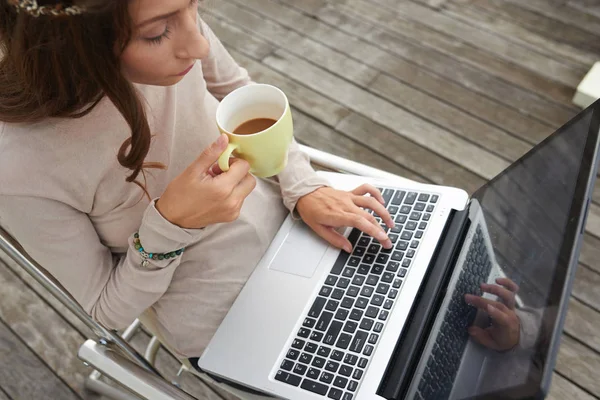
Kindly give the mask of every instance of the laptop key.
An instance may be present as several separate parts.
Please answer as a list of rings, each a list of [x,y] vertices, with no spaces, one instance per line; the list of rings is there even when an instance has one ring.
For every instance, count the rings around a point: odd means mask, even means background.
[[[413,205],[417,198],[417,193],[413,192],[409,192],[405,199],[404,204],[406,204]]]
[[[425,202],[427,202],[429,199],[430,195],[425,193],[421,193],[418,198],[418,201]]]
[[[405,191],[398,190],[394,195],[392,200],[391,203],[392,205],[397,206],[401,205],[406,193]]]
[[[398,262],[393,261],[393,262],[388,263],[386,270],[388,271],[395,272],[397,271],[400,265],[400,263]]]
[[[404,205],[400,208],[400,214],[408,215],[410,212],[412,208],[410,206]]]
[[[369,356],[371,355],[374,349],[375,348],[371,345],[366,345],[363,352],[364,355]]]
[[[385,265],[375,264],[371,269],[370,273],[380,275],[385,269]]]
[[[326,305],[325,308],[327,310],[332,311],[336,311],[339,305],[339,302],[334,300],[329,300]]]
[[[420,239],[423,237],[424,233],[424,232],[420,230],[415,233],[415,238]]]
[[[400,251],[395,251],[392,255],[392,260],[397,261],[402,261],[402,260],[404,257],[405,253]]]
[[[306,317],[303,323],[303,325],[304,327],[311,328],[315,325],[316,321],[315,319]]]
[[[403,227],[400,223],[396,223],[395,226],[389,231],[393,234],[398,234],[402,231]]]
[[[350,392],[355,392],[358,386],[358,382],[353,380],[348,384],[347,390],[352,391]]]
[[[390,189],[385,189],[382,193],[385,203],[386,208],[390,202],[391,201],[394,194],[394,190]]]
[[[342,322],[338,321],[333,321],[329,329],[326,334],[325,339],[323,343],[327,345],[333,345],[335,342],[342,328],[343,324]]]
[[[370,286],[364,286],[361,291],[361,296],[369,297],[373,294],[374,288]]]
[[[390,289],[390,285],[385,283],[380,283],[378,287],[377,288],[376,292],[383,295],[387,294],[388,290]]]
[[[352,376],[353,379],[360,380],[363,374],[363,371],[360,369],[356,368]],[[363,366],[362,368],[364,368]]]
[[[389,299],[395,299],[397,297],[398,293],[399,292],[395,289],[393,289],[389,291],[388,296]]]
[[[347,267],[343,270],[342,276],[349,278],[351,278],[354,274],[356,270],[355,268]]]
[[[433,195],[430,200],[431,203],[437,203],[437,202],[439,198],[439,196],[437,195]]]
[[[374,333],[370,335],[368,341],[371,344],[376,344],[379,337],[377,334]]]
[[[396,243],[398,239],[399,236],[396,234],[389,234],[388,237],[392,243]],[[391,250],[389,249],[383,249],[389,251]]]
[[[365,369],[368,363],[368,359],[361,357],[358,363],[358,367]]]
[[[298,361],[305,364],[309,364],[311,361],[313,357],[313,356],[307,353],[303,352],[300,357]]]
[[[341,300],[344,295],[344,290],[337,288],[335,289],[334,289],[330,297],[336,300]]]
[[[329,275],[325,282],[326,285],[334,286],[337,281],[338,278],[337,277],[333,275]]]
[[[385,299],[384,300],[384,296],[378,294],[373,296],[370,302],[370,304],[377,306],[381,306],[383,303]]]
[[[383,282],[387,283],[391,283],[394,279],[395,276],[394,273],[390,272],[385,272],[382,277],[381,280]]]
[[[368,274],[371,268],[369,265],[361,264],[357,271],[358,275],[359,274],[365,275]]]
[[[343,392],[342,390],[332,387],[330,389],[328,394],[327,397],[336,400],[341,400],[341,399]]]
[[[363,235],[358,242],[357,245],[362,247],[366,247],[370,245],[371,239],[368,237],[366,237]]]
[[[359,353],[361,352],[366,342],[368,335],[368,333],[360,330],[358,331],[357,331],[355,335],[351,345],[350,346],[350,351],[354,352]]]
[[[333,318],[334,314],[330,312],[323,312],[319,320],[316,325],[316,330],[322,331],[326,331],[329,325],[329,324]]]
[[[401,237],[402,240],[407,241],[411,240],[413,235],[412,232],[406,230],[402,232]]]
[[[411,263],[411,259],[408,258],[406,259],[402,262],[402,267],[406,268],[410,267]]]
[[[421,219],[422,215],[422,213],[420,212],[414,212],[409,216],[410,220],[417,221],[419,221]]]
[[[306,365],[300,364],[296,364],[293,371],[294,375],[295,374],[303,376],[306,371],[308,367]]]
[[[336,344],[336,347],[346,350],[349,346],[352,339],[352,336],[345,333],[341,333]]]
[[[431,204],[427,206],[425,211],[429,213],[432,213],[433,212],[435,207],[433,206],[435,205],[431,205]]]
[[[374,330],[374,332],[380,333],[382,330],[384,326],[385,325],[381,322],[377,322],[373,330]]]
[[[366,247],[358,246],[356,246],[353,251],[352,255],[354,256],[361,257],[365,254],[366,250]]]
[[[398,206],[392,205],[387,208],[391,216],[393,216],[398,213],[399,208]]]
[[[406,254],[407,257],[409,258],[413,258],[415,254],[415,250],[413,249],[409,249]]]
[[[400,279],[395,279],[393,283],[393,288],[400,288],[401,284],[402,284],[402,280]]]
[[[354,366],[357,362],[358,360],[358,356],[351,354],[347,354],[344,360],[344,363]]]
[[[294,339],[293,343],[292,343],[291,347],[297,349],[301,349],[304,347],[305,343],[305,341],[298,339]]]
[[[362,317],[363,313],[364,312],[358,309],[353,309],[350,315],[350,319],[352,320],[359,321]]]
[[[344,289],[347,288],[350,283],[350,279],[346,278],[340,278],[337,284],[337,287]]]
[[[355,285],[360,286],[362,286],[365,280],[365,279],[364,275],[356,275],[353,279],[352,283]]]
[[[369,301],[367,298],[363,297],[359,297],[356,302],[355,305],[356,308],[365,309],[367,306]]]
[[[347,392],[346,392],[343,397],[342,400],[352,400],[353,396],[351,393]]]
[[[362,261],[363,263],[371,265],[372,264],[375,262],[376,256],[372,254],[367,254],[363,257]]]
[[[349,309],[352,308],[354,301],[355,300],[349,297],[345,297],[342,302],[341,305],[341,307]]]
[[[423,220],[425,221],[429,221],[431,217],[431,214],[429,213],[427,213],[423,215]]]
[[[353,369],[353,368],[347,365],[342,365],[340,368],[338,373],[343,376],[349,377],[352,375]]]
[[[333,350],[331,357],[331,359],[338,361],[342,361],[344,356],[344,352],[337,350]]]
[[[320,291],[319,294],[321,296],[328,297],[332,291],[332,287],[330,286],[323,286]]]
[[[337,376],[339,377],[336,377],[333,383],[333,385],[342,389],[344,389],[346,386],[348,382],[348,379],[341,376]]]
[[[342,320],[342,321],[346,320],[349,314],[349,310],[340,308],[336,313],[334,317],[335,319]]]
[[[316,342],[320,342],[323,338],[323,333],[319,332],[313,332],[310,337],[310,339]]]
[[[377,263],[382,264],[387,264],[387,263],[389,259],[389,255],[384,254],[380,254],[377,258],[376,261]],[[390,251],[393,251],[391,248]]]
[[[280,368],[285,370],[287,371],[291,371],[294,365],[294,362],[286,359],[284,359],[280,367]]]
[[[410,246],[412,249],[416,249],[418,247],[419,243],[419,241],[417,240],[413,240],[410,245]]]
[[[373,318],[377,317],[379,310],[378,308],[373,306],[369,306],[365,314],[368,317]]]
[[[298,336],[304,338],[308,338],[310,335],[310,329],[302,328],[300,328],[298,332]]]
[[[325,365],[326,359],[321,357],[316,357],[313,359],[312,366],[313,366],[317,368],[323,368]],[[317,379],[318,375],[318,373],[316,378],[315,376],[315,379]]]
[[[427,222],[422,222],[420,223],[418,228],[421,230],[425,230],[427,227]]]
[[[403,251],[407,250],[408,246],[408,242],[404,241],[401,241],[397,244],[396,249]]]
[[[321,371],[319,369],[313,368],[309,368],[308,371],[307,375],[306,373],[307,378],[313,379],[316,380],[318,379]]]
[[[302,378],[296,375],[291,374],[287,372],[279,370],[276,374],[275,377],[276,380],[282,382],[295,386],[299,385],[302,379]]]
[[[380,314],[379,315],[378,319],[382,320],[386,320],[389,315],[389,311],[385,310],[381,310]]]
[[[414,210],[417,211],[424,211],[426,207],[427,206],[423,203],[419,202],[414,206]]]
[[[328,372],[324,371],[323,371],[320,378],[319,379],[320,381],[328,384],[332,382],[334,377],[334,375]]]
[[[355,297],[359,294],[360,290],[361,289],[357,286],[350,286],[347,291],[346,294],[351,297]],[[363,278],[365,277],[360,276]]]
[[[317,297],[314,302],[310,310],[309,311],[308,316],[313,318],[317,318],[320,314],[326,302],[326,299],[322,297]]]
[[[328,357],[331,351],[331,349],[327,347],[321,346],[320,345],[317,354],[320,356],[324,357]]]
[[[326,364],[325,369],[326,370],[334,373],[338,371],[337,370],[340,364],[337,362],[332,361],[328,361]],[[341,361],[341,357],[340,360],[338,361]]]
[[[318,345],[314,343],[309,343],[311,342],[307,343],[304,349],[306,351],[313,354],[317,351]]]
[[[347,332],[351,334],[355,332],[358,325],[357,322],[353,321],[347,321],[344,326],[343,329],[344,332]]]
[[[387,310],[391,309],[394,303],[393,300],[390,299],[386,300],[382,307]]]
[[[360,325],[360,329],[362,329],[368,331],[371,329],[374,323],[374,320],[369,318],[363,318]]]
[[[407,220],[407,215],[410,211],[410,207],[407,207],[406,212],[403,214],[398,214],[395,220],[396,223],[400,224],[404,224]]]
[[[379,281],[379,277],[376,275],[370,274],[372,275],[369,275],[366,281],[366,283],[367,285],[376,286],[378,281]]]
[[[286,358],[293,360],[297,360],[299,355],[299,351],[291,349],[287,352]]]
[[[402,278],[406,277],[407,269],[403,268],[402,267],[398,273],[398,276]]]
[[[378,254],[381,249],[381,245],[377,244],[373,244],[371,245],[370,245],[367,251],[368,253],[377,254]]]
[[[301,387],[301,388],[320,395],[325,395],[327,392],[328,386],[318,382],[310,380],[305,378],[302,382]]]
[[[414,221],[410,221],[405,225],[405,229],[412,231],[416,230],[417,228],[417,223]]]

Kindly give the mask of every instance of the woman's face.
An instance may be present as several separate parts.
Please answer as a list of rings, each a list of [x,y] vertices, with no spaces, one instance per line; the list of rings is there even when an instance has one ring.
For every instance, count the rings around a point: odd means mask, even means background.
[[[133,25],[133,34],[130,42],[125,49],[121,57],[123,72],[130,81],[137,83],[162,86],[177,84],[193,66],[196,60],[206,57],[209,52],[209,45],[206,39],[201,35],[197,23],[197,0],[130,0],[129,10]]]

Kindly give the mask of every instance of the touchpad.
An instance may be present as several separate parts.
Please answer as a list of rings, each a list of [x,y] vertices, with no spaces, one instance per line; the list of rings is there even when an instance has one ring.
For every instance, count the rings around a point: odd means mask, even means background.
[[[309,227],[301,221],[297,221],[292,228],[269,267],[270,269],[288,273],[308,278],[312,277],[323,256],[330,245],[321,238]]]

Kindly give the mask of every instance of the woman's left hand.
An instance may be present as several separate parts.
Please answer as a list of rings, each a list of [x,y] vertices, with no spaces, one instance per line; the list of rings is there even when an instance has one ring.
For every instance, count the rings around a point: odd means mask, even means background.
[[[358,229],[380,241],[385,248],[392,248],[392,244],[386,233],[374,216],[365,209],[373,210],[389,228],[393,228],[394,222],[384,205],[384,200],[380,191],[371,185],[365,184],[352,191],[347,192],[327,187],[321,188],[301,198],[298,202],[296,208],[304,222],[309,226],[320,236],[332,245],[351,253],[352,246],[349,240],[334,229],[341,227],[352,227]]]

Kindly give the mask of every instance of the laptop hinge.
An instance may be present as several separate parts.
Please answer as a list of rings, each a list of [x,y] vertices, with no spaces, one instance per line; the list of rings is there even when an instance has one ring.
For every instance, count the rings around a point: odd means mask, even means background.
[[[396,400],[404,397],[409,387],[414,372],[419,362],[421,354],[426,343],[427,333],[431,328],[442,301],[470,223],[467,207],[464,211],[452,211],[447,222],[442,235],[443,240],[439,242],[405,324],[405,328],[397,343],[377,392],[378,395],[391,400]]]

